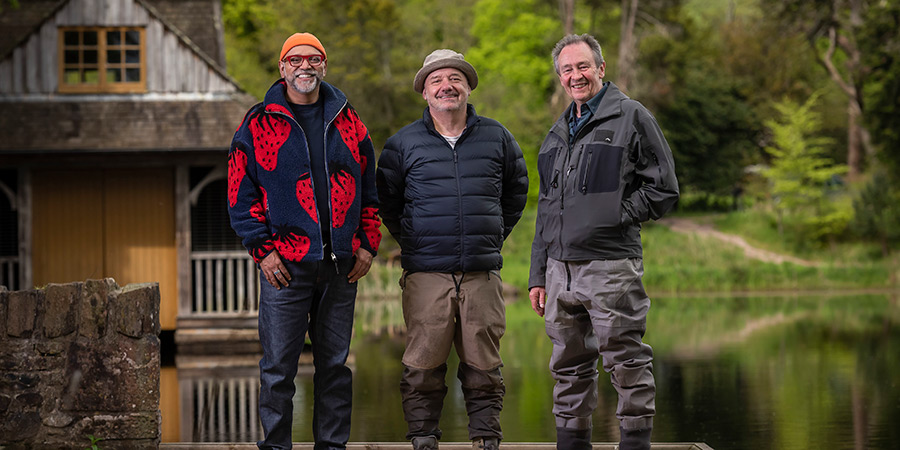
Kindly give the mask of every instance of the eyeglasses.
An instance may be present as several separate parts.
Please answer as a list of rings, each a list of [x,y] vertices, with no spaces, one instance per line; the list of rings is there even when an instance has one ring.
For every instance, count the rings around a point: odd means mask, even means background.
[[[326,58],[322,55],[296,55],[285,58],[283,61],[293,67],[300,67],[303,63],[305,59],[311,66],[315,67],[319,66],[325,62]]]

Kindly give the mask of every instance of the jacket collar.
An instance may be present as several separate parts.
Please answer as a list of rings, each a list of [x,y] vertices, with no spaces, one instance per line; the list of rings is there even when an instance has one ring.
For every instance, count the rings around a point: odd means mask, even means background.
[[[466,128],[463,132],[464,135],[470,129],[477,123],[479,119],[476,113],[474,106],[471,104],[467,104],[467,111]],[[433,120],[431,116],[429,107],[426,107],[423,113],[423,121],[427,129],[431,131],[437,132],[434,126]]]
[[[613,82],[605,82],[606,91],[588,123],[600,121],[622,114],[622,102],[628,98]],[[567,140],[568,134],[568,118],[576,104],[572,101],[553,126],[552,131]]]
[[[323,102],[324,114],[327,123],[331,122],[343,108],[347,102],[346,96],[338,89],[326,82],[322,81],[320,85],[319,93],[320,97]],[[283,113],[293,117],[292,113],[287,100],[286,91],[286,81],[283,78],[276,81],[269,89],[266,94],[263,102],[265,111],[271,113]]]

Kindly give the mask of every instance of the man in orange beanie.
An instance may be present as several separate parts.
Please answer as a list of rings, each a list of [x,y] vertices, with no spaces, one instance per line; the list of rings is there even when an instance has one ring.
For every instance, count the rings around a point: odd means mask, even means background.
[[[320,41],[310,33],[296,33],[285,41],[277,64],[282,77],[267,91],[264,101],[251,108],[235,134],[228,157],[228,207],[232,226],[260,268],[259,334],[261,347],[259,413],[265,436],[257,445],[264,449],[291,449],[294,382],[307,331],[311,342],[315,366],[313,432],[316,449],[344,449],[349,438],[352,394],[352,373],[346,365],[352,331],[357,281],[367,273],[381,240],[374,177],[374,149],[366,127],[340,90],[323,81],[327,66],[326,52]]]

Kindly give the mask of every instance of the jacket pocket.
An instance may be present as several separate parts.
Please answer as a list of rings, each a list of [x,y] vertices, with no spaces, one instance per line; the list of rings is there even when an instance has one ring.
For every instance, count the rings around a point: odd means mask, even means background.
[[[554,167],[559,150],[558,147],[547,152],[538,154],[538,171],[540,179],[540,192],[546,194],[551,187],[555,187],[553,177]]]
[[[578,188],[582,194],[592,194],[618,191],[621,181],[620,173],[624,151],[623,147],[595,143],[585,145],[581,155],[580,168],[578,175]]]

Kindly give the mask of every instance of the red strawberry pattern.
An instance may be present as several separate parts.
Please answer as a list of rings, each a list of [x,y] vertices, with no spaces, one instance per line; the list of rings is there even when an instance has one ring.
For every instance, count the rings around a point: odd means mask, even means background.
[[[284,119],[276,115],[261,113],[251,118],[249,126],[253,137],[255,149],[255,156],[257,161],[264,170],[268,171],[272,171],[277,167],[278,153],[281,147],[287,140],[291,130],[290,124]]]
[[[345,222],[346,215],[356,196],[356,179],[344,168],[339,168],[332,173],[330,178],[331,190],[332,215],[333,225],[336,228],[341,228]]]
[[[273,113],[282,113],[287,115],[293,117],[292,112],[287,108],[279,104],[275,103],[271,103],[266,106],[265,111]]]
[[[273,235],[275,248],[282,257],[290,261],[301,261],[308,252],[311,244],[310,238],[306,234],[301,228],[293,227],[282,228]]]
[[[299,203],[303,208],[316,223],[318,223],[318,219],[311,177],[309,171],[300,176],[296,184],[296,195]]]
[[[256,263],[260,263],[275,247],[275,243],[271,241],[266,240],[266,241],[251,243],[248,247],[249,252]]]
[[[228,199],[230,207],[234,207],[237,202],[240,186],[246,173],[247,157],[246,153],[236,148],[230,152],[228,162]]]
[[[337,116],[334,122],[342,139],[350,150],[354,160],[358,163],[360,162],[359,147],[359,137],[357,127],[353,122],[353,117],[349,115],[349,110],[345,109]]]
[[[380,244],[382,236],[379,228],[381,223],[381,221],[378,215],[378,209],[374,207],[364,207],[362,211],[360,227],[364,232],[368,241],[370,246],[374,249],[378,248]]]
[[[266,221],[266,212],[268,209],[267,197],[267,193],[265,189],[260,186],[259,188],[262,193],[262,198],[255,200],[251,206],[250,211],[251,216],[255,218],[260,222],[265,223]]]

